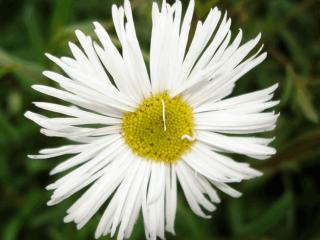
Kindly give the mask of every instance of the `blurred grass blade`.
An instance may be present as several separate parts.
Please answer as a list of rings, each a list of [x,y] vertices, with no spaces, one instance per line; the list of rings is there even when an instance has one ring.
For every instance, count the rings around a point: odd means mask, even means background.
[[[19,140],[19,133],[15,127],[10,123],[6,116],[3,112],[0,112],[0,130],[1,134],[7,136],[6,143],[10,143],[10,140],[17,141]]]
[[[267,209],[266,211],[249,223],[245,223],[243,218],[245,209],[241,205],[239,200],[232,201],[232,204],[230,205],[231,215],[234,233],[237,235],[249,236],[254,235],[259,235],[265,233],[277,224],[286,217],[287,213],[290,208],[292,204],[292,196],[290,192],[286,192]]]
[[[22,221],[20,217],[13,216],[11,220],[8,222],[5,230],[2,236],[2,239],[5,240],[14,240],[18,239],[18,234],[21,227],[23,221]]]
[[[51,18],[51,34],[54,35],[58,32],[59,29],[68,23],[69,20],[72,15],[73,11],[73,6],[74,0],[57,0],[55,5],[54,8],[53,14]]]
[[[311,94],[304,84],[300,81],[296,81],[297,87],[296,92],[296,100],[301,110],[306,118],[310,121],[314,123],[317,123],[318,121],[318,114],[314,105],[313,104],[311,96]]]
[[[208,234],[208,228],[204,228],[206,227],[200,223],[201,219],[200,219],[194,214],[190,210],[185,204],[185,202],[180,198],[178,201],[177,208],[176,229],[176,233],[180,238],[181,239],[205,239],[205,236],[209,235]]]
[[[25,10],[24,18],[24,22],[26,26],[28,34],[29,40],[29,42],[33,50],[34,57],[39,61],[43,58],[44,45],[44,41],[42,33],[40,29],[39,22],[38,23],[37,13],[35,10],[33,5],[28,5]]]
[[[286,193],[271,205],[269,209],[258,218],[249,224],[242,226],[241,231],[244,234],[251,234],[253,235],[265,233],[268,230],[279,223],[279,222],[285,218],[292,204],[292,196],[290,192],[286,192]]]
[[[303,72],[304,74],[308,72],[310,67],[308,63],[308,59],[306,59],[306,55],[307,56],[304,51],[303,45],[302,45],[298,43],[296,38],[293,33],[290,32],[285,29],[284,29],[281,31],[281,35],[284,41],[288,47],[292,56],[292,57],[297,65],[299,65],[300,69],[301,69],[305,70]]]
[[[31,85],[32,81],[33,83],[32,79],[37,80],[41,79],[41,72],[43,69],[43,67],[33,62],[28,61],[20,58],[12,54],[5,51],[0,48],[0,69],[3,71],[11,72],[21,74],[23,75],[28,79],[29,83],[26,84]]]
[[[0,79],[5,75],[8,73],[8,69],[3,68],[2,69],[0,64],[0,66]]]
[[[283,90],[281,95],[279,108],[281,109],[286,106],[290,101],[290,99],[293,93],[293,84],[294,78],[292,70],[293,69],[289,66],[287,66],[286,69],[286,76],[285,83],[283,87]]]

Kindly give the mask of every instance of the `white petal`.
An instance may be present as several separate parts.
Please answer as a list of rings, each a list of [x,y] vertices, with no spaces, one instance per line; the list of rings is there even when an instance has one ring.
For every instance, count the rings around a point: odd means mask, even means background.
[[[129,77],[130,81],[127,80],[126,84],[128,84],[130,88],[130,93],[135,96],[136,99],[141,100],[143,95],[142,84],[139,84],[139,81],[145,81],[144,85],[148,84],[148,78],[146,78],[146,75],[140,76],[141,72],[141,64],[143,70],[144,61],[136,50],[138,44],[139,51],[140,49],[138,42],[134,42],[135,36],[133,23],[125,23],[125,13],[123,7],[117,8],[114,4],[112,7],[112,15],[116,32],[121,43],[122,51],[122,55],[126,69],[127,77]],[[128,3],[124,5],[126,5],[126,17],[131,16],[131,10],[127,8],[129,8]],[[129,41],[129,37],[131,40],[131,48]],[[143,71],[143,75],[147,73]],[[142,79],[138,78],[142,77]],[[130,28],[130,30],[127,29]]]
[[[111,83],[108,76],[104,70],[98,57],[94,49],[93,44],[91,37],[85,36],[81,31],[77,30],[75,32],[79,41],[87,56],[90,63],[94,66],[92,70],[96,75],[98,80],[107,85],[107,89],[108,87],[107,91],[111,91],[118,95],[120,95],[125,98],[126,97],[114,87]]]
[[[115,214],[116,209],[119,205],[118,204],[118,200],[121,196],[117,189],[117,192],[113,197],[111,201],[104,212],[102,218],[101,218],[96,231],[96,235],[95,233],[96,238],[100,237],[101,235],[105,235],[109,233],[111,230],[112,223],[114,214]],[[138,209],[140,208],[140,205],[137,205]],[[138,162],[136,161],[135,161],[136,163]]]
[[[209,112],[197,114],[195,115],[195,119],[196,129],[201,130],[207,130],[216,132],[227,133],[252,133],[266,131],[270,130],[274,127],[276,122],[279,115],[272,113],[262,113],[244,114],[237,112],[236,113],[225,111],[216,111],[212,112]]]
[[[57,130],[42,129],[39,131],[43,134],[47,136],[54,137],[61,137],[70,138],[74,137],[76,138],[81,137],[100,136],[104,136],[112,134],[120,133],[121,131],[121,126],[117,125],[113,125],[115,126],[110,126],[98,128],[94,128],[76,127],[73,126],[69,128],[68,127],[68,131],[61,130],[55,131]]]
[[[187,201],[190,207],[194,213],[201,217],[206,218],[210,218],[210,216],[205,214],[202,210],[196,198],[193,193],[191,188],[186,181],[186,180],[185,176],[181,173],[181,167],[178,165],[180,162],[176,165],[177,171],[177,176],[180,184],[182,188]]]
[[[125,0],[124,5],[124,9],[127,20],[128,21],[126,27],[127,25],[126,31],[128,40],[129,51],[131,52],[132,56],[131,63],[133,67],[134,65],[134,71],[136,74],[137,81],[139,81],[142,92],[145,97],[149,97],[151,90],[150,80],[148,74],[139,43],[136,34],[133,20],[131,8],[129,0]]]
[[[219,46],[226,36],[229,31],[231,25],[231,21],[229,18],[227,21],[227,14],[225,14],[221,23],[213,39],[196,64],[191,74],[192,77],[197,71],[201,70],[208,65],[208,64],[214,55]],[[217,12],[216,16],[220,19],[221,15],[221,12]]]
[[[150,179],[148,197],[148,205],[152,205],[153,203],[157,201],[161,194],[161,192],[157,189],[161,189],[164,182],[166,165],[163,163],[153,163],[152,166],[151,176]]]
[[[190,28],[193,15],[194,11],[195,4],[194,0],[190,0],[189,3],[187,10],[185,14],[181,28],[180,38],[179,45],[179,59],[181,63],[183,62],[187,45],[189,33]]]
[[[147,183],[146,183],[149,179],[150,175],[151,163],[148,161],[140,160],[143,161],[144,161],[145,169],[144,175],[139,189],[138,192],[137,198],[135,202],[135,204],[133,208],[133,212],[128,223],[127,227],[124,227],[125,231],[125,238],[129,238],[130,237],[133,230],[134,225],[138,218],[139,212],[141,208],[142,202],[144,196],[142,194],[144,191],[145,186],[146,188]]]
[[[166,167],[164,163],[152,162],[152,167],[150,179],[146,201],[142,206],[144,211],[145,225],[146,230],[150,236],[150,239],[156,239],[156,235],[164,240],[164,206],[165,184],[165,169]]]
[[[78,225],[79,228],[83,226],[96,212],[101,206],[110,196],[123,179],[127,176],[129,170],[133,163],[132,158],[128,157],[123,161],[118,161],[123,163],[115,169],[108,169],[114,171],[106,173],[98,180],[68,209],[68,216],[66,216],[65,221],[75,221]],[[95,196],[94,198],[91,196]],[[116,171],[114,170],[119,169]]]
[[[220,74],[216,76],[213,76],[213,79],[208,85],[204,92],[202,92],[200,96],[198,93],[197,98],[195,98],[189,101],[194,109],[208,101],[217,101],[225,97],[231,93],[234,87],[236,81],[253,68],[262,62],[267,57],[266,53],[264,53],[255,58],[250,58],[245,61],[232,70],[225,74]]]
[[[216,203],[220,203],[220,199],[217,193],[217,192],[212,186],[209,181],[206,180],[206,178],[199,174],[196,175],[196,176],[199,183],[202,186],[203,190],[204,193],[208,194],[209,197],[211,201]]]
[[[227,184],[219,182],[212,181],[210,182],[214,185],[219,189],[229,195],[236,198],[240,197],[242,194],[229,186]]]
[[[176,175],[175,164],[171,164],[171,165],[166,167],[166,202],[165,206],[166,206],[165,210],[166,218],[166,230],[174,234],[175,234],[174,227],[175,218],[177,206],[177,190]]]
[[[93,143],[88,146],[86,150],[79,154],[63,162],[57,166],[49,173],[54,174],[55,174],[66,170],[70,168],[78,165],[89,160],[89,159],[97,154],[101,149],[106,147],[110,144],[111,144],[120,138],[121,137],[118,133],[118,135],[112,135],[105,137],[101,140]]]
[[[112,42],[108,34],[102,26],[98,23],[94,21],[95,31],[100,41],[104,48],[103,50],[99,45],[95,43],[94,47],[100,59],[112,77],[120,91],[124,93],[129,97],[136,103],[140,102],[139,101],[139,96],[137,96],[135,92],[136,88],[133,84],[132,78],[128,72],[124,60]],[[115,13],[115,7],[113,7],[113,16]],[[118,36],[121,42],[121,39],[118,34]],[[115,28],[117,25],[115,21]]]
[[[103,176],[104,174],[108,174],[108,171],[113,170],[115,165],[119,164],[121,162],[121,158],[117,163],[113,161],[117,154],[124,154],[128,153],[124,149],[120,147],[116,143],[108,149],[109,156],[103,158],[103,154],[101,153],[96,157],[92,160],[84,164],[80,167],[72,171],[55,182],[51,184],[46,187],[47,190],[54,190],[48,205],[53,205],[58,203],[64,200],[92,183]],[[95,165],[98,161],[100,163]]]
[[[125,101],[126,105],[116,102],[112,99],[108,98],[107,96],[96,91],[84,85],[54,72],[49,71],[45,71],[44,70],[43,75],[58,83],[59,83],[60,86],[68,91],[80,96],[81,97],[90,101],[94,103],[98,102],[98,103],[110,106],[122,111],[131,111],[136,105],[129,101]],[[126,99],[121,99],[122,102]],[[120,99],[119,97],[118,100]]]
[[[28,155],[29,158],[36,159],[44,159],[51,158],[63,155],[72,154],[74,154],[82,152],[87,146],[86,144],[79,144],[77,145],[72,145],[64,146],[56,148],[44,149],[43,149],[38,152],[42,155]]]
[[[187,164],[182,161],[178,163],[178,165],[177,170],[180,171],[186,181],[186,184],[188,184],[192,193],[195,197],[198,203],[205,209],[210,212],[214,211],[216,209],[214,205],[204,196],[202,191],[201,186],[198,181],[196,172],[190,168]]]
[[[182,71],[180,76],[178,76],[182,79],[177,81],[179,82],[184,82],[190,74],[191,70],[199,56],[203,50],[206,46],[214,30],[217,25],[220,15],[219,16],[218,11],[216,8],[213,10],[211,10],[206,19],[204,23],[198,22],[198,24],[191,44],[187,54],[183,63]]]
[[[48,95],[68,102],[73,104],[91,111],[94,111],[101,114],[109,116],[118,118],[122,116],[121,112],[120,112],[113,108],[98,103],[92,102],[89,101],[69,92],[54,88],[46,86],[40,85],[33,85],[32,88],[40,92]]]
[[[200,152],[193,151],[188,154],[184,156],[183,155],[183,160],[193,169],[197,172],[198,172],[207,178],[208,178],[215,181],[224,182],[239,182],[241,179],[237,177],[230,178],[230,176],[225,174],[225,172],[221,172],[221,168],[220,170],[208,163],[209,162],[201,152]],[[197,160],[201,158],[201,161]]]
[[[206,143],[206,144],[222,150],[224,151],[236,153],[245,155],[249,155],[265,156],[272,155],[276,153],[275,149],[273,148],[243,140],[244,139],[239,139],[236,137],[225,136],[220,134],[209,132],[202,131],[198,131],[197,134],[197,139],[201,142]]]
[[[68,181],[75,176],[79,176],[88,174],[88,177],[94,174],[103,169],[112,162],[116,158],[118,154],[124,154],[122,155],[128,154],[129,150],[127,148],[124,144],[124,141],[120,138],[119,138],[113,142],[110,142],[107,146],[109,147],[104,148],[91,158],[73,170],[62,177],[53,184],[50,185],[50,189],[55,189],[60,187],[64,185]],[[87,144],[89,149],[92,148],[91,144]],[[65,163],[63,161],[60,165]]]
[[[210,158],[211,162],[211,164],[215,163],[216,168],[221,168],[223,166],[228,169],[229,174],[236,174],[239,178],[239,176],[244,179],[249,179],[253,177],[261,176],[263,174],[262,173],[256,170],[252,169],[249,165],[245,163],[237,162],[228,157],[210,150],[211,149],[207,146],[201,143],[197,143],[194,147],[195,148],[200,152]],[[252,138],[252,142],[255,140],[256,143],[260,142],[264,144],[266,144],[266,140],[264,139],[258,139],[256,140]],[[243,140],[247,140],[247,141],[251,140],[251,138],[246,138]],[[226,169],[223,170],[226,171]]]
[[[137,160],[139,161],[136,161],[135,165],[131,167],[130,171],[126,177],[117,190],[116,195],[120,194],[119,195],[116,210],[113,216],[113,220],[111,228],[111,237],[113,237],[119,224],[122,220],[123,217],[127,219],[130,217],[129,213],[125,211],[126,203],[126,201],[130,199],[130,194],[133,193],[133,194],[139,189],[139,185],[138,183],[134,181],[136,175],[141,175],[143,172],[141,168],[140,167],[142,163],[142,161]],[[119,235],[124,235],[123,229],[120,229],[123,231],[119,231]],[[142,172],[139,172],[139,170],[142,171]],[[129,208],[127,211],[130,210]],[[133,201],[133,199],[130,200]],[[120,239],[122,239],[121,236]],[[137,184],[135,185],[132,184]]]
[[[91,73],[87,71],[79,71],[79,69],[75,69],[67,65],[60,59],[52,55],[47,53],[46,56],[64,70],[65,73],[72,79],[76,82],[78,82],[85,86],[87,88],[95,91],[100,94],[101,94],[110,101],[122,101],[127,104],[127,103],[132,104],[132,101],[128,101],[126,96],[121,94],[119,98],[119,92],[115,91],[112,91],[112,88],[107,87],[99,81],[97,81],[95,77],[90,75],[92,74]],[[82,66],[81,70],[84,67]]]
[[[96,123],[113,124],[117,124],[122,123],[120,119],[104,116],[90,112],[78,109],[78,108],[71,107],[67,107],[62,105],[50,103],[42,102],[34,102],[35,105],[40,108],[50,111],[70,116],[82,119],[92,120],[94,124],[96,119]]]
[[[173,52],[172,51],[176,51],[176,49],[172,49],[171,41],[177,41],[177,36],[174,37],[176,38],[171,40],[173,32],[173,9],[169,6],[165,6],[165,3],[163,2],[161,13],[158,13],[158,8],[156,4],[153,5],[153,23],[151,39],[150,52],[150,71],[152,87],[152,92],[155,94],[163,91],[168,89],[170,78],[170,71],[169,70]]]
[[[275,84],[268,88],[261,90],[233,97],[218,101],[219,102],[210,102],[205,104],[194,110],[195,113],[202,112],[218,110],[227,109],[237,109],[242,106],[246,104],[252,103],[253,105],[257,105],[269,101],[273,96],[273,92],[277,89],[278,85],[279,84]]]

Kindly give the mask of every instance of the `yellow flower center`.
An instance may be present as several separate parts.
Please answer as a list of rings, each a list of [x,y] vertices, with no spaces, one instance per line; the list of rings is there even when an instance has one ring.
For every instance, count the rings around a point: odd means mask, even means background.
[[[133,112],[126,113],[123,117],[122,134],[127,145],[132,149],[134,153],[146,159],[158,162],[173,163],[180,159],[182,155],[190,149],[194,142],[192,138],[193,136],[194,125],[192,108],[179,96],[172,98],[165,92],[144,100],[137,109]]]

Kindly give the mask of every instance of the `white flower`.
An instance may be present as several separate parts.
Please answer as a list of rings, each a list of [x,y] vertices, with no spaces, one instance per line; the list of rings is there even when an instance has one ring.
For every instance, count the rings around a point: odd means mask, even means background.
[[[96,236],[117,234],[118,239],[129,238],[141,209],[147,239],[165,238],[165,230],[174,233],[174,224],[177,205],[177,186],[179,182],[189,205],[195,214],[208,219],[216,204],[220,202],[216,188],[234,197],[242,195],[227,184],[253,178],[262,175],[259,171],[253,169],[246,163],[235,161],[226,155],[232,153],[244,155],[258,159],[265,159],[276,152],[274,148],[267,146],[273,139],[240,135],[264,132],[274,129],[278,115],[264,111],[279,103],[271,100],[277,85],[258,91],[234,97],[226,98],[233,90],[238,79],[266,59],[266,53],[260,53],[261,48],[255,53],[248,57],[260,40],[260,33],[256,38],[241,45],[242,31],[231,41],[230,19],[216,8],[212,9],[203,23],[199,21],[188,51],[187,44],[195,2],[191,1],[183,18],[181,2],[177,1],[171,6],[164,1],[160,10],[155,2],[152,9],[152,29],[149,71],[146,65],[136,35],[129,1],[125,0],[124,7],[113,6],[112,11],[114,25],[122,48],[122,53],[114,46],[108,34],[100,24],[94,23],[100,45],[80,31],[76,31],[82,50],[73,43],[69,44],[73,57],[58,58],[48,54],[46,55],[65,72],[66,76],[46,70],[44,75],[59,84],[60,89],[39,85],[32,86],[35,90],[67,102],[69,106],[43,102],[35,103],[36,107],[64,115],[58,118],[50,118],[28,111],[26,116],[41,126],[41,133],[53,137],[62,137],[71,140],[75,144],[54,148],[41,150],[39,155],[32,155],[31,158],[42,159],[66,155],[73,155],[53,169],[51,175],[67,171],[66,175],[47,187],[53,194],[47,205],[57,204],[82,189],[86,189],[82,196],[67,210],[66,222],[74,221],[80,230],[102,206],[108,201],[96,231]]]

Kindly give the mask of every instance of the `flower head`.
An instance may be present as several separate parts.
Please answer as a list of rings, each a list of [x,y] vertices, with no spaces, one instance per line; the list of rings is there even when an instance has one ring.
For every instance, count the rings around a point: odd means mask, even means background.
[[[183,18],[181,2],[177,1],[171,6],[164,1],[160,9],[155,2],[152,9],[152,27],[149,68],[147,68],[137,39],[129,0],[125,0],[123,7],[113,6],[112,11],[114,26],[121,45],[122,53],[115,47],[105,29],[98,22],[94,24],[100,44],[77,29],[76,34],[82,49],[73,43],[69,44],[73,57],[55,57],[50,54],[46,55],[64,71],[64,75],[49,71],[42,74],[59,84],[59,88],[38,85],[32,86],[35,90],[65,101],[69,106],[43,102],[34,103],[37,107],[60,114],[62,117],[50,118],[28,111],[26,116],[41,126],[41,132],[48,136],[66,138],[74,143],[70,145],[43,150],[30,158],[43,159],[72,154],[66,160],[55,167],[50,174],[68,172],[46,189],[54,191],[48,205],[57,204],[81,190],[86,189],[82,196],[67,210],[66,222],[75,222],[78,228],[83,227],[102,206],[107,202],[96,231],[96,237],[117,233],[118,239],[129,238],[141,210],[147,239],[165,238],[165,230],[174,233],[174,224],[177,205],[177,186],[179,182],[187,201],[194,213],[208,219],[216,204],[220,202],[216,189],[238,198],[241,194],[227,184],[261,176],[260,172],[251,168],[248,163],[238,162],[229,157],[229,153],[239,154],[258,159],[266,159],[276,151],[268,145],[273,139],[247,136],[251,134],[274,130],[278,114],[265,111],[279,103],[271,100],[277,85],[255,92],[228,98],[240,78],[266,58],[266,53],[260,53],[262,48],[252,54],[260,39],[260,35],[241,45],[242,30],[231,40],[230,19],[216,8],[211,10],[203,23],[199,21],[189,47],[187,45],[195,2],[191,0]]]

